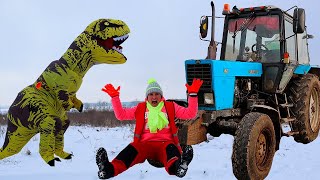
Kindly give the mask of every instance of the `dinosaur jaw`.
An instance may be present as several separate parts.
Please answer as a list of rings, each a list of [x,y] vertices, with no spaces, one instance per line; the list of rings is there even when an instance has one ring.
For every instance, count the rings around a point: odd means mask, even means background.
[[[126,58],[122,53],[122,46],[119,46],[130,36],[127,34],[119,37],[108,38],[105,40],[98,38],[97,41],[98,46],[102,47],[106,52],[106,54],[99,58],[98,56],[97,58],[96,64],[104,63],[113,64],[121,64],[125,62],[126,62]]]
[[[106,40],[98,39],[98,45],[103,47],[107,50],[112,49],[116,50],[121,53],[122,47],[119,45],[121,44],[130,36],[127,34],[119,37],[111,38],[107,38]]]
[[[127,34],[122,36],[114,38],[113,39],[113,45],[115,46],[112,46],[112,50],[113,49],[117,51],[122,54],[122,47],[119,45],[121,44],[130,36]]]

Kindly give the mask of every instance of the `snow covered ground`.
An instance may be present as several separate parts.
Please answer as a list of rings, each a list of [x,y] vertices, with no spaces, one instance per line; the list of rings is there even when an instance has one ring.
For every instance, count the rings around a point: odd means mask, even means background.
[[[106,148],[111,159],[115,157],[132,139],[133,130],[129,127],[108,128],[74,127],[69,128],[65,136],[65,150],[74,152],[74,158],[71,160],[62,160],[62,162],[56,162],[56,167],[51,167],[45,164],[38,153],[39,134],[32,138],[19,154],[0,161],[0,179],[3,180],[58,180],[68,180],[72,179],[83,180],[97,180],[97,167],[95,163],[95,151],[102,146]],[[320,138],[306,145],[297,143],[292,138],[282,137],[280,150],[276,152],[271,171],[266,179],[319,179],[320,173]],[[229,135],[222,135],[217,138],[209,137],[210,141],[202,143],[198,145],[194,145],[194,158],[184,179],[206,179],[231,180],[235,178],[232,172],[231,156],[232,150],[233,137]],[[145,179],[147,180],[180,179],[176,177],[167,175],[163,168],[155,168],[146,162],[135,166],[114,178],[126,180]],[[0,125],[0,146],[2,146],[4,139],[5,127]],[[29,150],[32,155],[26,155]]]

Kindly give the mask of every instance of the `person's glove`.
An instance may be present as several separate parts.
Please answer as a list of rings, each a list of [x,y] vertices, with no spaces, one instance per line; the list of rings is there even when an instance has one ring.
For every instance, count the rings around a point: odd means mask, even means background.
[[[106,92],[110,97],[114,97],[119,96],[120,87],[119,85],[117,89],[116,90],[112,84],[107,84],[103,87],[105,88],[102,88],[102,91]]]
[[[185,85],[187,89],[188,94],[191,95],[197,95],[198,92],[200,88],[203,83],[203,80],[198,79],[194,78],[192,84],[190,85],[186,83]]]

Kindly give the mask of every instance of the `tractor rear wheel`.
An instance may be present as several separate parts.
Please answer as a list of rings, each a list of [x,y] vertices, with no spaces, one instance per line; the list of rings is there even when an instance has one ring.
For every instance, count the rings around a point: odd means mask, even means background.
[[[275,152],[276,143],[275,132],[273,123],[268,115],[256,112],[252,112],[245,115],[240,122],[237,129],[233,145],[232,162],[234,176],[238,179],[244,180],[257,179],[264,179],[268,174],[271,168],[272,163]]]
[[[294,105],[291,112],[295,116],[297,120],[292,122],[292,130],[300,133],[295,135],[294,136],[295,141],[306,144],[316,139],[318,135],[320,126],[320,85],[319,80],[317,76],[312,74],[307,74],[307,75],[293,79],[290,85],[289,90],[289,99]]]

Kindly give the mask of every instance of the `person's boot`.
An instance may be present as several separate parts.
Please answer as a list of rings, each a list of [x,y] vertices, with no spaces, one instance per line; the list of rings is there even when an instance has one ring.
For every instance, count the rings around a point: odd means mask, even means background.
[[[185,176],[187,172],[188,168],[188,166],[192,160],[193,158],[193,149],[191,145],[187,145],[181,150],[183,151],[181,156],[181,160],[179,165],[177,169],[176,175],[177,177],[181,177],[181,178]]]
[[[99,148],[96,154],[96,164],[97,164],[99,169],[98,174],[99,179],[107,179],[114,176],[114,170],[113,166],[109,161],[107,154],[107,151],[102,147],[100,148]]]

